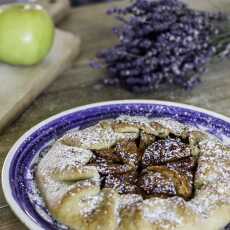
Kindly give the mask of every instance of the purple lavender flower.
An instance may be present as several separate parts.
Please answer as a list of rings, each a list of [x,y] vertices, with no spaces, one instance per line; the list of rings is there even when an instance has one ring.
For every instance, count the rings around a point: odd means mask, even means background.
[[[187,7],[187,5],[177,0],[137,0],[126,8],[115,8],[108,10],[107,14],[114,14],[117,19],[121,21],[120,27],[113,29],[114,33],[119,37],[119,43],[113,47],[102,51],[98,56],[98,61],[103,63],[107,67],[108,75],[104,82],[108,85],[119,85],[131,91],[138,92],[143,92],[153,90],[166,83],[174,84],[184,88],[191,89],[201,81],[200,77],[205,70],[207,65],[216,52],[228,46],[228,41],[220,44],[218,38],[216,43],[212,40],[222,33],[222,25],[227,22],[227,17],[221,13],[212,13],[194,10]]]

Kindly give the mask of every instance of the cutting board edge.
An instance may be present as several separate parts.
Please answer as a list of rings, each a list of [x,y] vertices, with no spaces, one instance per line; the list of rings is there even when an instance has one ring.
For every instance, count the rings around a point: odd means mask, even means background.
[[[36,89],[30,89],[24,96],[19,99],[17,103],[13,106],[11,110],[10,110],[1,118],[0,123],[0,133],[4,131],[4,130],[8,125],[19,117],[23,112],[32,102],[35,98],[41,94],[43,90],[49,86],[56,78],[70,66],[71,66],[72,62],[80,53],[80,45],[81,41],[79,37],[78,36],[65,31],[59,30],[73,36],[75,45],[68,59],[69,63],[64,66],[63,65],[59,67],[64,69],[60,70],[62,71],[57,70],[50,79],[46,83],[35,90]],[[29,95],[31,96],[28,100],[27,96]]]
[[[61,21],[61,20],[67,16],[68,16],[68,14],[71,8],[70,3],[68,0],[58,0],[52,7],[48,8],[48,11],[49,13],[52,17],[56,25],[57,24]]]

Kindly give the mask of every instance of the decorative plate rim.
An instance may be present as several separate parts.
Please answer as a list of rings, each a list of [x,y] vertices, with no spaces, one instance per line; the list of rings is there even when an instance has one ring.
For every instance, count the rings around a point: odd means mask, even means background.
[[[19,205],[19,204],[13,197],[11,188],[10,183],[10,178],[9,174],[10,166],[12,162],[14,155],[18,148],[24,141],[28,137],[37,130],[50,122],[69,114],[77,112],[84,110],[101,106],[112,105],[119,104],[117,105],[126,104],[147,104],[158,105],[173,106],[186,109],[191,110],[195,112],[200,112],[222,120],[230,124],[230,118],[224,115],[205,109],[196,106],[175,102],[156,100],[137,100],[133,99],[131,100],[115,100],[102,102],[94,103],[76,107],[62,112],[52,116],[45,120],[40,122],[36,125],[31,128],[20,137],[11,148],[6,157],[3,164],[2,173],[2,187],[5,198],[12,210],[16,215],[29,229],[38,230],[43,230],[43,228],[33,221],[29,216],[29,215],[24,212]]]

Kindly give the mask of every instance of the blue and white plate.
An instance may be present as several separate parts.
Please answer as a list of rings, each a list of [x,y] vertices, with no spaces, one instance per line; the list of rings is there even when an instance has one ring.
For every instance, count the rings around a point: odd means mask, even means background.
[[[47,150],[52,143],[66,132],[72,129],[84,128],[104,119],[116,117],[120,115],[129,115],[153,117],[169,117],[184,123],[192,125],[205,130],[215,135],[227,144],[230,144],[230,118],[224,116],[216,113],[192,106],[170,102],[147,100],[128,100],[124,101],[114,101],[99,103],[83,106],[66,111],[52,117],[40,123],[31,129],[20,138],[11,149],[5,160],[2,173],[2,181],[3,191],[7,201],[14,212],[27,227],[34,230],[49,229],[55,230],[60,229],[68,229],[61,225],[51,217],[42,200],[38,193],[34,179],[34,169],[38,160]]]

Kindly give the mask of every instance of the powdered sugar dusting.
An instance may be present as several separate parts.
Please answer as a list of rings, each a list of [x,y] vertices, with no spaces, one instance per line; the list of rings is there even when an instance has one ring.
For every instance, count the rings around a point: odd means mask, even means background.
[[[38,188],[38,186],[35,180],[34,181],[35,171],[37,167],[37,161],[39,160],[39,156],[38,158],[34,158],[34,161],[30,163],[32,164],[31,169],[32,170],[28,170],[26,174],[27,186],[27,193],[29,197],[29,198],[32,202],[36,211],[42,218],[50,223],[54,224],[58,229],[63,230],[68,230],[69,228],[65,225],[60,223],[53,219],[53,217],[49,211],[46,207],[44,199],[46,197],[42,197]]]
[[[211,140],[207,139],[209,140],[202,141],[200,144],[200,148],[201,154],[198,161],[197,176],[196,174],[198,184],[205,184],[210,183],[210,184],[225,180],[230,177],[230,152],[229,148],[224,146],[218,141]]]
[[[117,135],[117,140],[124,140],[122,139],[134,140],[138,137],[138,133],[115,133],[116,137]]]
[[[119,195],[119,210],[136,205],[142,208],[144,218],[153,224],[157,224],[164,229],[170,229],[183,223],[183,216],[178,210],[181,204],[185,210],[189,210],[196,216],[200,216],[200,218],[207,218],[211,209],[216,208],[220,205],[230,204],[230,150],[219,140],[211,135],[207,135],[203,141],[198,140],[199,154],[198,165],[195,177],[195,182],[196,189],[194,198],[188,201],[183,200],[182,198],[176,197],[166,199],[158,198],[157,197],[144,200],[140,195],[133,194]],[[60,181],[54,179],[52,173],[56,169],[63,171],[69,168],[73,168],[77,166],[83,166],[88,163],[93,156],[91,150],[108,148],[114,145],[120,139],[135,139],[137,134],[129,133],[119,133],[114,131],[110,126],[113,119],[104,126],[100,124],[81,130],[77,130],[74,132],[68,133],[55,144],[39,163],[38,171],[41,175],[39,183],[40,183],[46,200],[47,196],[50,201],[49,205],[56,205],[66,193],[76,186],[76,182],[72,184]],[[140,117],[122,116],[114,120],[114,122],[125,122],[129,124],[146,127],[150,127],[150,123],[154,121],[158,123],[166,129],[168,129],[175,135],[180,136],[192,130],[198,130],[204,132],[196,128],[190,127],[168,118],[159,118],[149,119],[145,117]],[[99,194],[94,196],[89,196],[81,200],[81,215],[86,218],[90,216],[100,205],[103,201],[104,197]],[[87,186],[94,186],[100,182],[95,179],[94,183],[90,182]],[[121,223],[119,213],[116,212],[117,224]],[[155,176],[161,176],[157,174]]]
[[[150,121],[147,117],[139,116],[134,116],[123,115],[119,116],[116,120],[118,122],[125,122],[129,124],[145,125],[149,123]]]
[[[126,195],[121,195],[120,198],[120,204],[119,202],[120,209],[126,208],[142,202],[143,200],[142,196],[141,195],[133,194],[124,194]]]
[[[92,151],[81,148],[69,146],[63,144],[59,142],[56,142],[50,150],[48,154],[45,155],[42,159],[39,164],[39,171],[45,174],[48,173],[57,169],[60,171],[66,170],[67,169],[74,168],[77,166],[81,165],[85,165],[89,161],[92,156]]]
[[[182,221],[182,217],[176,213],[178,212],[176,211],[177,207],[173,201],[172,199],[166,199],[152,198],[148,200],[144,200],[143,203],[144,204],[143,209],[144,217],[152,223],[156,223],[160,224],[160,226],[167,229],[171,228],[176,224],[180,224]]]
[[[116,136],[112,128],[108,128],[106,129],[104,128],[99,124],[76,132],[67,133],[61,140],[62,140],[68,144],[75,146],[76,146],[87,149],[99,149],[108,148],[112,146],[116,141]]]
[[[187,207],[192,209],[196,214],[200,215],[204,218],[207,218],[209,215],[211,210],[215,209],[222,205],[230,205],[230,198],[229,194],[230,188],[230,184],[227,182],[219,181],[214,184],[210,184],[206,185],[201,189],[196,190],[195,198],[188,202],[186,204]]]
[[[45,196],[45,200],[50,202],[48,202],[50,208],[54,208],[54,207],[59,205],[62,200],[63,196],[69,191],[75,187],[75,185],[69,185],[66,183],[59,181],[54,180],[52,177],[47,176],[43,181],[42,190]]]
[[[145,132],[157,135],[158,133],[155,127],[151,126],[151,120],[146,117],[140,116],[131,116],[123,115],[119,117],[115,120],[115,123],[120,124],[118,123],[123,123],[135,126],[139,128],[140,130],[144,130]],[[160,132],[161,132],[161,130],[157,130]]]
[[[149,188],[151,185],[151,188],[154,184],[154,192],[157,194],[170,194],[174,195],[177,194],[175,186],[173,181],[172,178],[168,178],[166,179],[161,173],[157,172],[153,173],[155,174],[150,174],[143,178],[143,185],[141,185],[145,188]],[[146,191],[147,194],[152,192],[150,188],[149,190]]]
[[[155,118],[151,120],[160,124],[164,127],[169,129],[170,131],[176,135],[178,135],[178,136],[183,134],[187,128],[187,126],[174,120],[170,118]]]
[[[80,210],[80,214],[84,217],[86,218],[90,216],[94,212],[96,208],[98,208],[101,203],[103,200],[103,196],[100,194],[92,196],[85,197],[85,198],[81,200],[79,208]]]

